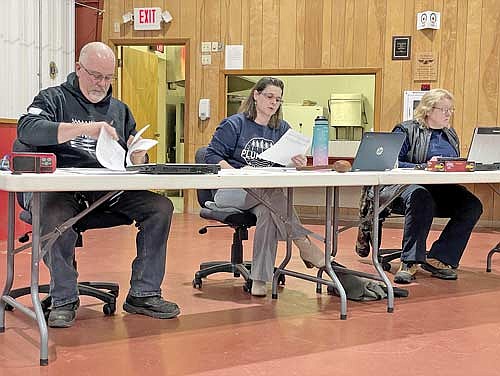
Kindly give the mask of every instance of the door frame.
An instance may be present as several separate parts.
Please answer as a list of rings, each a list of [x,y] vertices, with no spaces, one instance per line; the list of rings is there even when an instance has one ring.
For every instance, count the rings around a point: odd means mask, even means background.
[[[189,123],[190,99],[191,86],[190,75],[190,39],[185,38],[159,39],[146,38],[144,39],[111,39],[108,41],[116,56],[118,56],[118,47],[125,46],[139,46],[162,45],[168,45],[185,46],[186,50],[185,61],[185,84],[184,115],[184,124],[185,130]],[[185,146],[189,144],[189,132],[184,131],[184,161],[188,160],[187,153],[189,149]],[[116,79],[113,83],[113,87],[117,87]],[[186,204],[186,194],[184,200]],[[117,67],[114,69],[118,69],[118,65]]]

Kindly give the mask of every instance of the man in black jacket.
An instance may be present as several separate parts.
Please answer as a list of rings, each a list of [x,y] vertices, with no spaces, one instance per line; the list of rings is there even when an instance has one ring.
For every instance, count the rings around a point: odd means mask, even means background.
[[[112,97],[111,83],[115,69],[115,57],[113,51],[105,44],[93,41],[82,48],[75,70],[62,85],[43,90],[37,95],[25,114],[20,118],[18,126],[18,140],[40,152],[51,152],[56,154],[58,167],[102,167],[96,157],[96,141],[101,131],[106,132],[115,140],[129,143],[136,133],[135,121],[128,107],[120,101]],[[157,318],[174,318],[181,312],[177,304],[164,300],[161,295],[161,284],[164,278],[166,258],[166,246],[174,207],[169,199],[148,191],[125,191],[111,203],[105,203],[110,211],[126,216],[135,221],[139,230],[137,236],[137,255],[132,265],[132,273],[129,292],[123,307],[126,312],[146,315]],[[70,229],[61,235],[46,254],[44,260],[50,270],[52,307],[48,321],[50,327],[70,327],[74,322],[79,302],[77,287],[77,273],[73,266],[73,262],[77,233]],[[58,225],[77,214],[80,210],[78,203],[80,196],[91,204],[107,192],[49,192],[42,194],[41,209],[44,214],[41,219],[41,234],[49,233]],[[145,163],[146,151],[136,151],[131,156],[132,164]]]

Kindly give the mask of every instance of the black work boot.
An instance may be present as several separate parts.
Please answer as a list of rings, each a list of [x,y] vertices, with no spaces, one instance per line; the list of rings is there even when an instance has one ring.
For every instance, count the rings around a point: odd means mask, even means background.
[[[456,280],[458,277],[457,273],[451,266],[444,263],[434,258],[428,258],[426,263],[421,264],[421,268],[431,273],[432,276],[438,278],[448,280]]]
[[[415,275],[418,269],[418,265],[413,263],[408,262],[401,262],[400,268],[399,269],[396,273],[394,278],[394,282],[400,284],[407,284],[411,283],[411,281],[415,279]]]
[[[72,326],[75,320],[76,316],[76,311],[80,305],[80,301],[78,300],[75,302],[69,303],[62,306],[54,307],[51,310],[48,319],[48,326],[54,328],[68,328]]]
[[[160,319],[167,319],[174,318],[180,314],[180,310],[177,304],[175,303],[164,300],[161,296],[139,297],[135,297],[128,295],[122,309],[129,313],[141,314]]]

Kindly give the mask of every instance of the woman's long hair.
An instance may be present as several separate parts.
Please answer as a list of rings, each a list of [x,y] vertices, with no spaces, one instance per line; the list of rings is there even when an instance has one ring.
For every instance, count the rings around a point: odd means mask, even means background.
[[[422,97],[417,107],[414,112],[414,117],[418,122],[427,127],[426,119],[428,115],[433,109],[437,102],[443,99],[448,99],[454,103],[454,98],[452,94],[448,91],[444,89],[437,88],[429,91]]]
[[[280,79],[272,77],[262,77],[254,86],[251,90],[250,94],[241,105],[237,112],[244,113],[246,117],[252,120],[256,120],[257,114],[256,105],[254,97],[254,92],[260,93],[268,86],[274,86],[279,87],[282,91],[282,96],[284,92],[284,83]],[[267,125],[271,128],[278,128],[282,117],[281,102],[276,112],[271,117]]]

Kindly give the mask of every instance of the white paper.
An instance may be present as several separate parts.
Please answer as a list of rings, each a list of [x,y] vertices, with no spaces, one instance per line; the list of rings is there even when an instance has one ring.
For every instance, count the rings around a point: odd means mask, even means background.
[[[148,124],[139,131],[136,134],[128,146],[128,151],[126,152],[118,142],[112,139],[111,135],[102,128],[97,141],[96,150],[96,156],[100,164],[106,168],[112,170],[121,171],[125,171],[124,162],[125,160],[128,167],[133,164],[131,160],[131,154],[136,151],[147,151],[158,143],[158,140],[146,139],[141,138],[141,136],[149,126]]]
[[[125,158],[125,151],[121,145],[117,141],[113,139],[109,133],[102,127],[99,136],[97,140],[96,151],[96,156],[100,164],[105,167],[112,170],[119,170],[123,171],[125,168],[123,163]]]
[[[150,125],[148,124],[139,131],[136,134],[128,147],[128,151],[126,157],[126,165],[129,166],[133,164],[131,160],[131,154],[135,151],[146,151],[158,144],[158,140],[148,139],[144,139],[140,137]]]
[[[225,69],[243,69],[243,45],[225,45]]]
[[[293,129],[289,129],[272,147],[259,154],[259,158],[274,162],[281,165],[286,166],[292,163],[291,158],[296,155],[300,154],[304,155],[309,147],[311,142],[310,138],[299,133]]]

